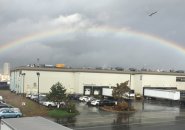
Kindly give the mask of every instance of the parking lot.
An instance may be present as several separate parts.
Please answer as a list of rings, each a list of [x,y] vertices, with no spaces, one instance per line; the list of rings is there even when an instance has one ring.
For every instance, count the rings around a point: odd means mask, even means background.
[[[64,119],[60,119],[54,120],[64,125],[74,129],[77,130],[123,130],[121,129],[128,130],[133,130],[137,129],[138,130],[146,129],[155,130],[153,129],[163,130],[167,129],[169,130],[176,129],[180,130],[185,128],[185,126],[183,122],[185,121],[185,111],[184,107],[180,107],[179,105],[172,105],[168,103],[162,103],[158,101],[152,101],[148,102],[144,101],[146,102],[133,102],[133,104],[137,111],[133,113],[127,113],[129,112],[122,113],[118,113],[108,112],[101,110],[97,107],[90,107],[86,105],[87,104],[82,102],[78,103],[77,102],[77,107],[81,114],[73,118]]]
[[[0,94],[4,99],[4,100],[6,103],[11,105],[15,107],[20,109],[23,114],[23,116],[47,116],[48,110],[46,107],[42,106],[35,102],[24,97],[20,95],[18,95],[7,90],[2,90],[1,89]]]
[[[116,113],[104,111],[99,109],[99,107],[95,107],[89,106],[84,102],[82,102],[76,101],[77,110],[81,113],[75,117],[71,118],[55,119],[50,119],[53,120],[59,123],[76,130],[131,130],[141,130],[145,129],[150,130],[166,130],[172,130],[176,129],[178,130],[185,129],[185,107],[177,104],[171,104],[170,102],[152,101],[148,100],[143,102],[139,101],[137,102],[133,102],[132,104],[136,110],[135,112],[131,113],[126,112],[122,113]],[[16,95],[11,93],[7,91],[2,91],[4,92],[1,92],[6,101],[15,106],[20,104],[19,108],[28,116],[30,115],[34,116],[35,115],[39,116],[37,115],[45,116],[43,115],[45,114],[41,115],[41,113],[45,112],[45,107],[38,106],[38,108],[36,107],[37,103],[31,102],[30,101],[32,100],[25,100],[28,106],[29,102],[33,104],[29,105],[29,109],[27,110],[32,110],[32,112],[28,111],[25,111],[28,109],[23,109],[27,106],[22,106],[20,103],[21,103],[22,99],[21,96]],[[38,109],[43,110],[38,113],[36,113]],[[49,118],[51,117],[47,117],[45,118]]]

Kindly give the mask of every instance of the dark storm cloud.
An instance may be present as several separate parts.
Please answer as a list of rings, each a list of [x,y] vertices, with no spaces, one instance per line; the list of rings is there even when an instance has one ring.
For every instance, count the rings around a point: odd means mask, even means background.
[[[142,41],[138,39],[120,38],[116,37],[113,33],[101,33],[97,32],[89,33],[87,30],[97,26],[108,26],[118,28],[124,28],[147,33],[177,42],[182,46],[184,46],[184,22],[185,16],[183,15],[184,11],[184,2],[181,0],[154,0],[142,0],[138,1],[132,0],[99,0],[95,1],[81,0],[24,0],[0,0],[0,44],[4,44],[37,32],[46,32],[55,28],[76,29],[73,32],[42,39],[38,39],[17,48],[8,50],[0,55],[1,60],[1,64],[6,61],[10,62],[14,66],[27,65],[25,64],[35,63],[37,58],[40,58],[41,63],[51,64],[64,63],[73,66],[105,66],[109,67],[114,66],[132,67],[141,68],[145,66],[152,68],[178,68],[176,69],[185,67],[182,61],[185,60],[185,54],[177,53],[175,49],[162,47],[158,44],[148,43],[150,41]],[[156,14],[151,17],[147,15],[158,10]]]

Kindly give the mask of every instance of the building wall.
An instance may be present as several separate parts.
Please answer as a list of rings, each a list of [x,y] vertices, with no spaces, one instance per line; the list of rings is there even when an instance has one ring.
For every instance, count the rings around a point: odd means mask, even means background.
[[[143,77],[143,75],[142,74],[138,74],[136,75],[132,75],[131,81],[132,79],[131,87],[132,85],[132,87],[135,91],[135,93],[140,93],[141,95],[142,91],[143,87],[142,89]]]
[[[27,93],[37,93],[38,89],[38,78],[36,74],[38,72],[40,73],[39,82],[39,89],[40,93],[48,93],[50,90],[51,86],[57,82],[61,82],[67,90],[68,93],[83,93],[84,86],[92,86],[90,85],[97,86],[116,86],[117,83],[121,83],[126,81],[130,78],[129,74],[117,74],[103,73],[99,73],[71,72],[61,72],[41,71],[27,71],[23,70],[25,71],[16,71],[11,73],[11,80],[10,89],[15,91],[18,93],[23,93],[23,85],[24,87],[24,92]],[[25,73],[24,82],[24,86],[23,83],[23,76],[19,73]]]
[[[181,76],[165,75],[143,75],[142,83],[142,87],[177,87],[177,89],[180,89],[185,90],[185,82],[178,82],[176,81],[176,77],[185,77],[185,76]]]
[[[83,93],[84,91],[84,86],[116,86],[117,83],[120,83],[131,80],[131,89],[135,89],[135,93],[139,93],[142,94],[143,92],[143,87],[176,87],[179,89],[185,90],[185,81],[183,82],[178,82],[176,81],[176,77],[185,77],[185,76],[165,75],[143,74],[129,74],[109,73],[87,72],[73,72],[51,71],[45,71],[25,70],[11,71],[11,79],[10,90],[14,90],[18,93],[22,93],[23,91],[23,85],[24,87],[24,92],[27,93],[37,93],[38,87],[38,78],[36,74],[38,72],[40,73],[39,82],[40,89],[40,93],[47,93],[49,92],[52,85],[58,82],[61,82],[65,88],[66,88],[68,93]],[[24,86],[23,83],[23,77],[20,73],[25,73],[24,82]],[[128,85],[129,87],[130,85],[130,81]]]
[[[79,84],[78,89],[77,91],[81,93],[83,93],[83,90],[84,86],[107,86],[111,87],[112,86],[116,86],[117,83],[122,83],[129,80],[130,77],[129,74],[118,74],[102,73],[87,73],[83,72],[79,74]]]
[[[10,64],[8,63],[4,63],[3,68],[3,74],[5,75],[9,75],[10,73]]]
[[[39,89],[40,93],[47,93],[49,92],[52,85],[60,81],[67,90],[67,92],[72,93],[74,92],[74,73],[70,72],[59,72],[41,71],[22,71],[22,73],[25,73],[24,82],[24,86],[23,83],[23,76],[18,73],[20,72],[16,71],[16,72],[12,72],[11,77],[11,85],[10,85],[11,90],[15,90],[18,93],[22,93],[23,91],[23,85],[24,87],[24,92],[27,93],[37,93],[38,89],[38,76],[35,74],[38,72],[40,73],[39,80]]]

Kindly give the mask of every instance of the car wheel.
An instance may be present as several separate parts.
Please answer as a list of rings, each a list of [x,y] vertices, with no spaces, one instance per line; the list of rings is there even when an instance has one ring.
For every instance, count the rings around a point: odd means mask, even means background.
[[[21,116],[19,115],[15,116],[18,118]]]
[[[1,116],[1,119],[5,118],[3,117],[5,116]]]

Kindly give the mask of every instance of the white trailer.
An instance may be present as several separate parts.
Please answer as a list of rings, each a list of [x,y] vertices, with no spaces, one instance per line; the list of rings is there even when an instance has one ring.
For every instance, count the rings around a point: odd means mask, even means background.
[[[114,89],[110,88],[103,88],[102,91],[102,95],[105,96],[112,97],[112,90]]]
[[[102,90],[102,94],[103,96],[112,97],[112,93],[113,89],[111,88],[103,88]],[[125,93],[123,96],[123,98],[128,99],[135,99],[135,94],[133,90],[131,90],[129,94],[129,92]],[[129,95],[130,94],[130,97]]]
[[[166,99],[176,101],[180,101],[184,100],[185,96],[185,94],[184,96],[185,92],[183,91],[178,90],[174,89],[162,89],[148,88],[144,88],[143,91],[143,96],[146,97],[155,98],[162,99]]]
[[[174,90],[169,90],[155,89],[144,89],[144,97],[148,97],[159,98],[163,99],[176,100],[180,100],[180,91]]]

